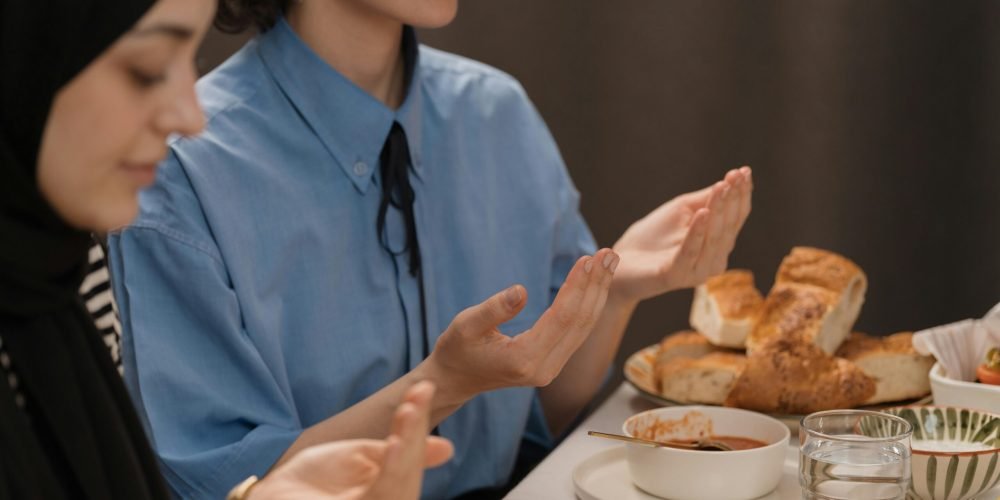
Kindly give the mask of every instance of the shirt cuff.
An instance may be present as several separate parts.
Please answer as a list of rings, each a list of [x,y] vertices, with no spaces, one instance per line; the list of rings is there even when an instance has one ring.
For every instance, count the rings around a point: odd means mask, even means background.
[[[196,458],[173,459],[160,455],[166,467],[165,475],[175,493],[183,499],[209,499],[216,500],[225,497],[230,490],[252,474],[263,478],[281,456],[301,434],[301,430],[289,430],[263,424],[247,434],[242,440],[223,450],[214,450]],[[222,461],[217,467],[212,467],[206,455],[210,455]]]

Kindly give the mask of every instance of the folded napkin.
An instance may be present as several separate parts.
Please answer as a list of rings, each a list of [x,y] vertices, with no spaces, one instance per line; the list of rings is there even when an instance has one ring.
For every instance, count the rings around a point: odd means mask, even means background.
[[[982,319],[969,319],[920,331],[914,334],[912,342],[915,350],[924,355],[933,355],[942,366],[948,378],[971,382],[976,380],[976,368],[984,362],[987,351],[993,347],[1000,347],[1000,304],[996,304]]]

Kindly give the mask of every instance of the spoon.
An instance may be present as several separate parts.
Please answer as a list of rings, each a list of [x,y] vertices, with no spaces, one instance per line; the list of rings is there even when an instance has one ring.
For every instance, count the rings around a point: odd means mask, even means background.
[[[660,447],[667,447],[694,450],[706,450],[733,451],[730,446],[722,442],[709,440],[705,441],[680,442],[676,441],[655,441],[615,434],[607,433],[596,431],[588,431],[588,435],[591,436]]]

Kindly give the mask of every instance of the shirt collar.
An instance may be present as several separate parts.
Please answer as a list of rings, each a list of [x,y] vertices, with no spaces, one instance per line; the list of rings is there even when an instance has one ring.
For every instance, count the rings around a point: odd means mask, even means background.
[[[414,31],[410,26],[405,27],[402,41],[407,92],[402,106],[394,111],[353,83],[324,61],[303,42],[284,19],[279,19],[274,27],[260,37],[258,49],[264,64],[283,92],[361,193],[365,193],[371,183],[381,150],[394,121],[399,121],[406,133],[414,170],[418,178],[422,169],[421,152],[421,128],[422,96],[418,63],[418,46]]]

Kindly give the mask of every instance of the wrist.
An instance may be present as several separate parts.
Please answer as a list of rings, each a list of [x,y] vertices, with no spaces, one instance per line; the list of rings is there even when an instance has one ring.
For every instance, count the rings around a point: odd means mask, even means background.
[[[620,312],[630,315],[638,306],[643,298],[629,293],[624,286],[615,286],[614,280],[609,290],[605,307],[606,311]]]
[[[436,389],[432,405],[437,408],[448,408],[459,407],[477,394],[470,390],[461,383],[462,376],[451,374],[447,368],[441,365],[433,353],[429,357],[419,364],[411,373],[415,382],[425,380],[434,384]]]

